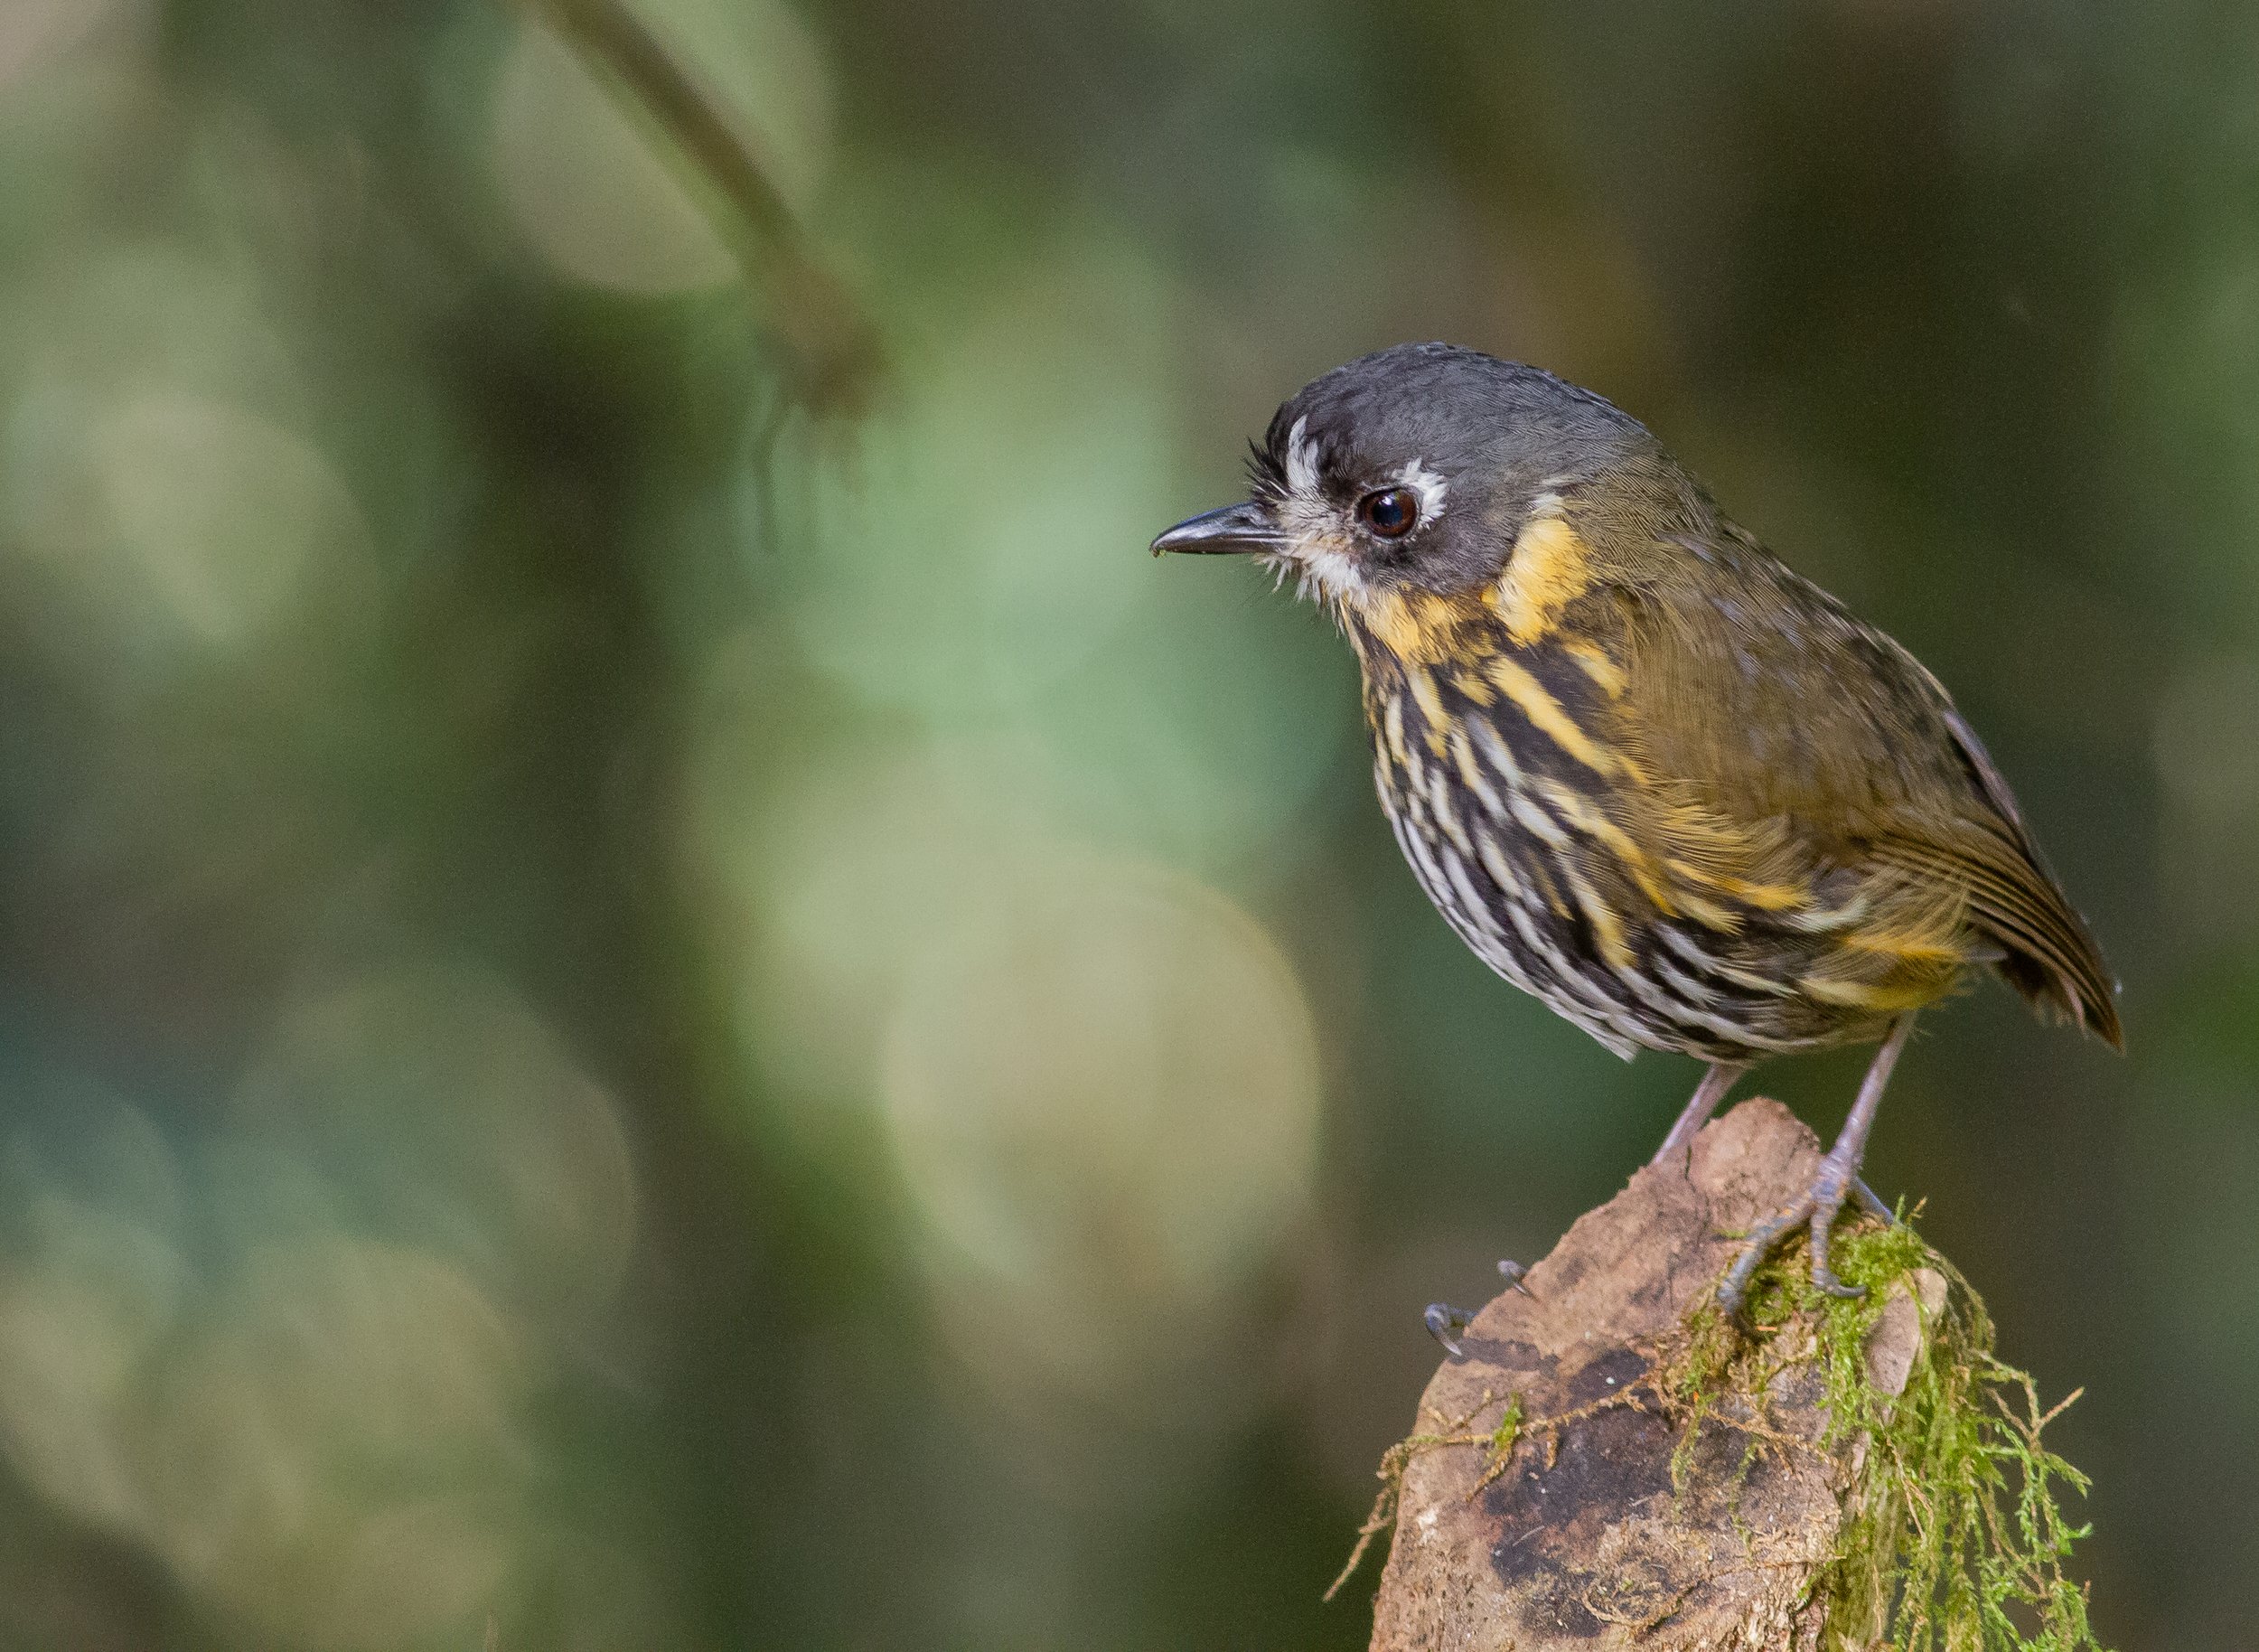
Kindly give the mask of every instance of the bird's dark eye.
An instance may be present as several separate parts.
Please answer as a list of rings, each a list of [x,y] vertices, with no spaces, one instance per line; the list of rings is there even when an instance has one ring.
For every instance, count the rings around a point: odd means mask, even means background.
[[[1410,487],[1392,487],[1372,492],[1360,498],[1356,509],[1359,520],[1373,533],[1383,539],[1400,539],[1416,526],[1420,518],[1420,499]]]

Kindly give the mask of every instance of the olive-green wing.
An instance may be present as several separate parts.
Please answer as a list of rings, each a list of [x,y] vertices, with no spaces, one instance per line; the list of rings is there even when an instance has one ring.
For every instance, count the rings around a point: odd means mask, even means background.
[[[1950,878],[1966,888],[1973,918],[2007,950],[1996,967],[2028,1000],[2091,1030],[2115,1048],[2123,1049],[2123,1028],[2115,1007],[2115,988],[2095,939],[2038,853],[2012,793],[1972,728],[1939,689],[1944,719],[1959,755],[1994,812],[1992,821],[1973,822],[1944,842],[1934,842],[1915,834],[1879,840],[1876,851],[1885,862]]]
[[[1619,736],[1654,784],[1696,803],[1691,819],[1715,821],[1760,849],[1767,862],[1751,876],[1768,883],[1842,879],[1847,868],[1870,876],[1880,931],[1846,933],[1847,948],[1896,947],[1916,962],[1972,929],[1997,944],[1996,968],[2027,998],[2122,1044],[2112,983],[2091,934],[2037,854],[2011,791],[1937,681],[1905,651],[1738,533],[1707,544],[1708,558],[1675,559],[1662,576],[1621,593],[1627,682]],[[1696,577],[1725,561],[1726,579]]]

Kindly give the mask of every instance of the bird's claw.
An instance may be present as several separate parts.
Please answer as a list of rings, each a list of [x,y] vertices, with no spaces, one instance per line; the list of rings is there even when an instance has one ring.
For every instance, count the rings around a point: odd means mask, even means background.
[[[1808,1217],[1813,1204],[1810,1194],[1748,1231],[1740,1251],[1718,1291],[1720,1309],[1729,1317],[1739,1312],[1754,1273],[1778,1244]]]
[[[1866,1213],[1890,1225],[1896,1225],[1898,1221],[1897,1213],[1861,1178],[1852,1178],[1851,1189],[1854,1199]]]
[[[1824,1170],[1821,1178],[1794,1203],[1748,1231],[1740,1252],[1719,1289],[1719,1305],[1729,1316],[1739,1312],[1754,1274],[1770,1253],[1800,1226],[1808,1226],[1811,1237],[1811,1281],[1815,1290],[1835,1298],[1854,1299],[1866,1295],[1866,1287],[1845,1283],[1830,1266],[1830,1246],[1833,1226],[1849,1194],[1869,1214],[1878,1214],[1888,1222],[1897,1218],[1857,1177],[1848,1178],[1848,1184],[1832,1179]]]
[[[1462,1356],[1464,1350],[1456,1335],[1472,1324],[1476,1312],[1441,1302],[1428,1305],[1423,1314],[1423,1321],[1429,1334],[1454,1357]],[[1525,1266],[1511,1259],[1502,1259],[1495,1265],[1507,1288],[1535,1299],[1523,1281],[1529,1271]]]
[[[1437,1301],[1428,1306],[1423,1314],[1423,1321],[1429,1334],[1455,1358],[1462,1356],[1464,1351],[1455,1334],[1465,1330],[1473,1322],[1475,1312]]]

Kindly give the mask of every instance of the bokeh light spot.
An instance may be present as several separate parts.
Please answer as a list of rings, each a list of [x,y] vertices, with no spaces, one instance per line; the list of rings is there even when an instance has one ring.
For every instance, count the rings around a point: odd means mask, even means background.
[[[142,1448],[160,1552],[249,1620],[316,1644],[382,1648],[427,1635],[492,1587],[508,1557],[514,1497],[527,1461],[513,1410],[525,1395],[527,1371],[520,1332],[458,1268],[409,1248],[334,1236],[270,1248],[252,1257],[205,1334],[171,1362],[148,1408]],[[484,1513],[458,1522],[441,1553],[426,1541],[404,1553],[399,1520],[443,1493]],[[417,1588],[387,1589],[373,1570],[413,1566]]]
[[[905,355],[899,400],[850,446],[823,450],[808,468],[808,520],[792,524],[816,542],[791,560],[792,616],[813,657],[869,700],[945,717],[1034,702],[1122,628],[1152,587],[1144,548],[1167,505],[1171,436],[1164,367],[1171,299],[1166,286],[1127,241],[1086,228],[1025,264],[1001,258],[979,304]]]
[[[309,1000],[284,1018],[248,1078],[238,1104],[240,1118],[318,1169],[361,1220],[392,1236],[455,1256],[507,1300],[571,1319],[606,1302],[624,1267],[634,1232],[636,1187],[615,1100],[582,1070],[520,1000],[498,983],[464,971],[404,971]]]
[[[89,32],[113,7],[113,0],[12,0],[0,9],[0,90],[65,50]]]
[[[325,460],[311,445],[266,420],[203,399],[157,390],[122,406],[104,430],[100,441],[104,493],[130,565],[186,632],[214,645],[239,643],[278,611],[316,557],[342,549],[359,550],[366,535],[350,495]]]
[[[928,1237],[927,1262],[962,1319],[951,1328],[969,1360],[1017,1387],[1032,1370],[1092,1397],[1134,1394],[1244,1282],[1302,1213],[1313,1166],[1318,1115],[1318,1067],[1312,1018],[1291,969],[1253,921],[1202,885],[1156,869],[1058,849],[958,928],[933,936],[886,1033],[884,1094],[899,1169]]]
[[[317,589],[354,589],[367,568],[370,537],[356,502],[327,456],[302,435],[242,407],[168,382],[119,383],[45,375],[14,408],[5,437],[7,468],[26,485],[9,488],[0,508],[15,531],[14,546],[49,587],[68,594],[67,609],[100,644],[164,678],[173,666],[207,655],[238,653],[260,644],[303,614]]]

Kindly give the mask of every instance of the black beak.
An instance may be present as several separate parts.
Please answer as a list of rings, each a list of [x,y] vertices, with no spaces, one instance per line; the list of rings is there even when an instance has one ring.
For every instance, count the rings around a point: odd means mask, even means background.
[[[1282,549],[1286,542],[1263,505],[1248,502],[1213,511],[1176,525],[1157,538],[1150,548],[1156,556],[1172,552],[1210,554],[1252,554]]]

